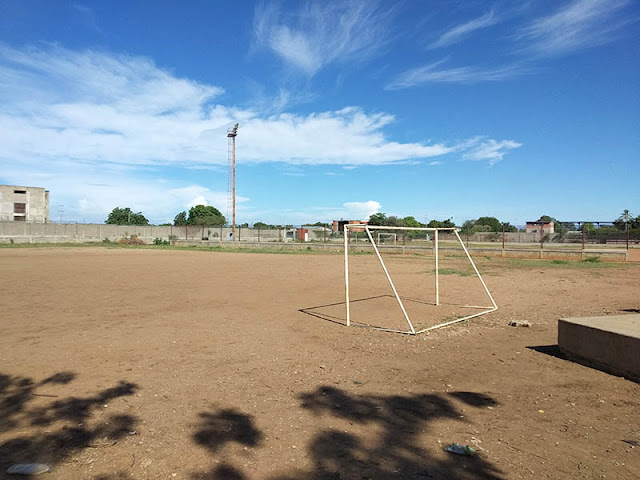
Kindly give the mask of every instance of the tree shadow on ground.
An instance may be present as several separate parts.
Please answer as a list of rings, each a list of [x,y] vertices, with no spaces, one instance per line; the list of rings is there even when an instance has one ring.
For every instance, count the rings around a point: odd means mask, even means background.
[[[311,469],[300,469],[269,477],[269,480],[397,479],[420,478],[474,480],[504,478],[499,470],[482,455],[469,457],[450,454],[436,458],[428,451],[423,435],[427,433],[431,422],[446,419],[461,421],[459,410],[451,402],[452,397],[476,408],[497,405],[497,401],[486,395],[473,392],[455,392],[447,394],[424,394],[383,396],[370,394],[358,395],[330,386],[322,386],[313,391],[300,395],[300,408],[311,412],[315,415],[343,419],[355,425],[357,430],[365,429],[366,433],[357,434],[335,429],[324,429],[314,435],[307,447],[307,451],[312,463]],[[228,479],[245,480],[249,478],[242,471],[225,462],[208,472],[194,474],[193,478],[216,480]],[[244,444],[258,447],[260,435],[250,416],[234,412],[242,421],[234,424],[237,429],[252,432],[251,438],[259,438],[256,442]],[[203,445],[198,440],[202,434],[200,430],[194,436],[196,443]],[[216,443],[212,453],[216,452],[220,445]],[[231,437],[237,442],[238,435]]]
[[[0,479],[8,466],[12,464],[37,462],[47,464],[52,467],[60,463],[76,452],[96,446],[92,443],[99,439],[114,442],[128,435],[135,427],[138,418],[128,415],[111,415],[97,422],[92,419],[94,413],[98,408],[102,410],[104,405],[115,398],[132,395],[139,388],[133,383],[120,382],[114,387],[103,390],[92,396],[63,398],[42,392],[40,388],[52,384],[65,385],[73,381],[77,375],[70,372],[61,372],[37,382],[30,378],[0,374],[0,433],[5,440],[0,443]]]
[[[217,454],[226,444],[235,443],[248,447],[256,447],[260,445],[263,435],[256,427],[252,416],[242,413],[235,409],[228,408],[210,412],[203,412],[199,413],[200,421],[198,431],[193,435],[193,439],[196,444],[207,449],[211,454]],[[209,472],[196,472],[192,474],[192,478],[199,479],[241,480],[245,478],[242,473],[227,463],[223,463]]]

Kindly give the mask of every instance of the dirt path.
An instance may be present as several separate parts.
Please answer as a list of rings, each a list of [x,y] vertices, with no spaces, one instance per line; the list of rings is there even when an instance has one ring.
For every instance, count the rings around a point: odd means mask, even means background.
[[[623,479],[640,478],[640,438],[640,385],[559,358],[555,349],[557,317],[616,313],[640,308],[640,265],[604,266],[482,258],[478,262],[500,308],[499,312],[424,336],[413,337],[342,326],[302,310],[345,301],[341,255],[282,255],[97,248],[15,249],[0,249],[0,479],[9,463],[38,460],[54,467],[47,479],[281,479],[492,478]],[[407,295],[430,294],[431,259],[398,257],[390,263]],[[360,256],[354,264],[354,297],[388,293],[372,256]],[[480,295],[461,258],[448,258],[441,267],[454,271],[442,276],[445,296]],[[359,316],[393,322],[392,305],[362,302]],[[475,446],[481,454],[471,459],[446,453],[442,447],[452,441]],[[510,319],[529,319],[532,328],[507,327]],[[340,320],[344,306],[339,305],[329,313]]]

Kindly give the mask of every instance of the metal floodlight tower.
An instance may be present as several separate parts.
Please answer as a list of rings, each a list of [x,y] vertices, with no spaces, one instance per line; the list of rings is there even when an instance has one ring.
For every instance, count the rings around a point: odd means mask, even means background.
[[[232,187],[231,191],[232,195],[232,238],[235,243],[236,239],[236,199],[235,160],[235,142],[239,125],[237,122],[233,128],[227,129],[228,145],[228,150],[230,173],[232,183]]]

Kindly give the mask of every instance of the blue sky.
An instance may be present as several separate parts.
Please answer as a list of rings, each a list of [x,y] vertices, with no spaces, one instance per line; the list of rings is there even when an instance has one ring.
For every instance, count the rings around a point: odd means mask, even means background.
[[[378,211],[423,220],[452,218],[457,223],[488,214],[518,225],[546,214],[562,220],[610,220],[626,209],[640,215],[640,47],[640,6],[632,0],[508,1],[370,1],[210,2],[0,0],[0,183],[40,186],[50,189],[52,218],[101,223],[116,205],[143,212],[154,224],[169,221],[180,211],[203,202],[227,213],[227,129],[238,121],[237,154],[238,223],[259,221],[296,224],[342,218],[360,219]]]

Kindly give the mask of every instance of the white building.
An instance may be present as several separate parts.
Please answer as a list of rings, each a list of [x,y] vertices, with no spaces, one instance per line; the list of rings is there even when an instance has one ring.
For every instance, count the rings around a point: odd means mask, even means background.
[[[49,222],[49,191],[43,188],[6,185],[0,185],[0,221],[7,222],[14,222],[45,223]]]

